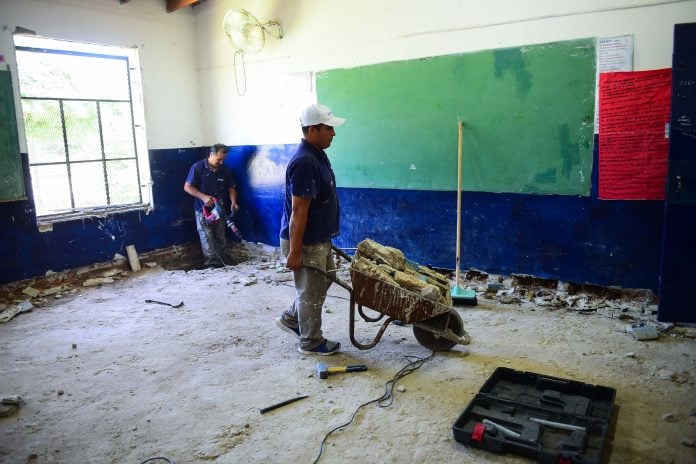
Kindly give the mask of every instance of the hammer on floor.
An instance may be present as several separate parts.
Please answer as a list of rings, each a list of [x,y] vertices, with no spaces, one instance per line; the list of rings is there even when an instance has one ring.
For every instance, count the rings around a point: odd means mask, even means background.
[[[339,373],[354,372],[359,372],[368,370],[366,365],[355,365],[345,366],[329,367],[324,363],[318,363],[316,367],[316,374],[320,379],[324,379],[328,378],[329,374]]]

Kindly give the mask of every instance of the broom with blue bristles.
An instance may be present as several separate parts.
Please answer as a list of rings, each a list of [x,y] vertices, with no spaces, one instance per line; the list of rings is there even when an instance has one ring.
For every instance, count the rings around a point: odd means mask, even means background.
[[[475,290],[461,288],[459,285],[460,281],[460,262],[461,222],[461,202],[462,180],[462,165],[463,143],[463,122],[458,120],[458,162],[457,201],[457,221],[456,244],[456,260],[455,285],[451,290],[452,304],[477,305],[476,294]]]

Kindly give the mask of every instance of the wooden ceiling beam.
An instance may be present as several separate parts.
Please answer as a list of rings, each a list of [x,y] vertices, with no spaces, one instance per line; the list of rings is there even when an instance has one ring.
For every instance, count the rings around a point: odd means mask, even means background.
[[[184,7],[200,3],[202,2],[199,0],[166,0],[166,6],[167,12],[173,12]]]

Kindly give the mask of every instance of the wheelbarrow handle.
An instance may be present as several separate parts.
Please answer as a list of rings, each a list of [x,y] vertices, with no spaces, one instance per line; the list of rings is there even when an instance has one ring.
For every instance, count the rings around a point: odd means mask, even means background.
[[[318,267],[310,265],[302,264],[301,268],[312,270],[321,274],[328,279],[342,287],[348,291],[352,293],[352,288],[345,282],[344,282],[337,277],[326,271]]]
[[[352,262],[352,259],[346,252],[332,244],[332,248],[337,254],[348,262]]]

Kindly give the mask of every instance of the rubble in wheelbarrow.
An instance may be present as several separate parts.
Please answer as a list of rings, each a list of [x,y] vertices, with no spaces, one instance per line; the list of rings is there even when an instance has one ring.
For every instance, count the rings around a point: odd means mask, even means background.
[[[418,264],[406,258],[401,250],[383,245],[370,239],[366,239],[359,243],[350,267],[367,275],[418,294],[426,298],[451,307],[452,303],[449,281],[447,277],[433,270]]]

